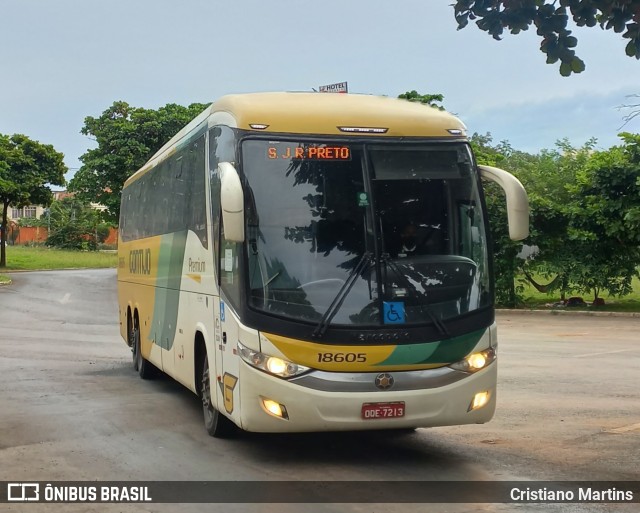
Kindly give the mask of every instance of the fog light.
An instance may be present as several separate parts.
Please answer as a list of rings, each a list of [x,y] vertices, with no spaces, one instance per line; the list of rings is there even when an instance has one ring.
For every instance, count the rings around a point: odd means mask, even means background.
[[[469,407],[468,411],[471,411],[479,409],[485,406],[489,402],[490,396],[490,391],[483,391],[485,392],[480,392],[475,395]]]
[[[289,419],[285,406],[275,401],[265,398],[261,397],[262,405],[266,412],[275,417],[281,418],[287,420]]]

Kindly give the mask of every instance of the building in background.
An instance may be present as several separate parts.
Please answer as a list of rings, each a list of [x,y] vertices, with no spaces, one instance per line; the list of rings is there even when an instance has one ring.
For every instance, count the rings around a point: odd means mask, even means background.
[[[39,205],[31,205],[22,207],[10,207],[8,213],[7,240],[8,244],[15,244],[44,243],[48,235],[48,226],[30,226],[28,222],[26,226],[19,220],[39,219],[44,218],[45,221],[50,208]],[[53,191],[53,201],[60,201],[64,199],[73,197],[74,193],[64,190],[60,191]],[[104,243],[114,245],[117,243],[117,229],[111,228],[109,235]],[[106,210],[105,206],[98,203],[90,203],[90,207],[96,210],[101,211]]]
[[[28,205],[30,206],[18,207],[11,207],[8,212],[8,220],[18,221],[21,219],[40,219],[45,213],[46,215],[47,208],[40,205]],[[54,191],[53,194],[54,201],[61,200],[68,197],[73,197],[73,193],[64,190],[62,191]],[[103,206],[91,204],[91,206],[99,210],[104,210]]]
[[[38,219],[45,213],[45,208],[41,206],[37,205],[28,206],[16,208],[9,208],[8,215],[8,220],[19,221],[17,220],[25,218],[34,219]]]

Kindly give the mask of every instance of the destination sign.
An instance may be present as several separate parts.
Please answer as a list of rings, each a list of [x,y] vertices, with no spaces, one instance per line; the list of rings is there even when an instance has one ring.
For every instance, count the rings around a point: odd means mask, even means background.
[[[271,145],[267,147],[267,158],[274,160],[280,159],[291,160],[319,160],[324,161],[328,160],[339,161],[346,161],[351,160],[351,150],[349,146],[339,145],[306,145],[302,146],[293,144],[280,144],[278,145]]]

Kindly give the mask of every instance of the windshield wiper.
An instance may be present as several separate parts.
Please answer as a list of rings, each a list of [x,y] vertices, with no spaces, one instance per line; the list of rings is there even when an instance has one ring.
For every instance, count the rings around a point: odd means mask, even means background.
[[[380,259],[383,264],[388,267],[403,280],[410,294],[412,294],[413,298],[419,301],[418,307],[428,315],[432,323],[440,333],[450,339],[451,336],[445,323],[434,314],[430,307],[426,304],[422,304],[418,293],[408,279],[392,260],[388,253],[384,253]]]
[[[354,267],[346,280],[323,315],[319,323],[313,332],[312,336],[316,338],[322,337],[325,333],[329,324],[341,307],[346,297],[353,287],[359,277],[371,264],[372,254],[367,251],[362,256],[355,267]]]

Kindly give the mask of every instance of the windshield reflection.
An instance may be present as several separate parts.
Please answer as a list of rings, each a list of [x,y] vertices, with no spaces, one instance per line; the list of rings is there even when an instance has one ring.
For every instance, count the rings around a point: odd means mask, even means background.
[[[266,313],[304,321],[343,325],[424,324],[452,318],[490,303],[483,216],[468,149],[460,144],[443,146],[427,145],[416,146],[386,145],[368,147],[317,142],[245,140],[242,145],[243,169],[249,188],[247,211],[247,238],[249,305]],[[374,265],[360,265],[367,254],[373,255]]]

